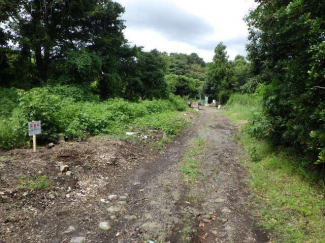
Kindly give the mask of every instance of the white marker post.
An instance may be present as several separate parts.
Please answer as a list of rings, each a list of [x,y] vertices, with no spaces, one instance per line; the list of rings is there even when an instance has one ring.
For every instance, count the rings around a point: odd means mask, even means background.
[[[28,122],[28,128],[29,136],[33,136],[33,152],[36,152],[36,147],[37,145],[36,140],[36,136],[37,134],[41,134],[41,121],[31,121],[33,122]]]

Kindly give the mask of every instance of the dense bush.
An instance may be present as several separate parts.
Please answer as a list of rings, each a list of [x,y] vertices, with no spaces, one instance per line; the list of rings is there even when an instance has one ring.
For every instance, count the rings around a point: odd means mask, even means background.
[[[310,156],[310,162],[325,163],[325,89],[324,85],[325,45],[324,31],[325,27],[325,6],[322,1],[309,1],[295,0],[291,1],[276,0],[272,1],[260,1],[258,6],[249,16],[247,20],[250,27],[250,42],[248,46],[249,56],[252,62],[254,72],[259,75],[259,79],[266,84],[262,99],[265,120],[272,128],[268,136],[274,144],[289,147],[298,153]]]
[[[182,111],[187,109],[187,107],[182,99],[176,96],[171,95],[169,99],[165,100],[155,100],[149,101],[131,102],[121,99],[110,99],[104,102],[88,101],[81,101],[83,92],[74,87],[64,87],[68,90],[64,94],[64,88],[56,87],[46,87],[42,88],[35,88],[26,92],[22,90],[17,90],[17,99],[10,108],[6,108],[7,112],[11,116],[0,119],[0,149],[6,149],[27,144],[30,139],[27,137],[27,121],[40,120],[42,124],[42,134],[38,136],[40,142],[54,141],[61,132],[68,139],[81,140],[91,135],[106,134],[114,134],[132,124],[138,125],[142,123],[148,124],[149,119],[152,128],[162,130],[169,134],[174,134],[179,128],[175,120],[169,119],[167,114],[174,111]],[[6,91],[10,100],[12,90]],[[142,117],[146,118],[143,120],[138,120]],[[155,118],[151,117],[154,113]],[[67,96],[71,93],[71,97]]]

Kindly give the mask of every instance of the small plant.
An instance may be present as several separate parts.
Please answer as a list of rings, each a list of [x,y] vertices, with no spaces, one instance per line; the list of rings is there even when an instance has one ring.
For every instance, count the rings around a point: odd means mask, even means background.
[[[26,189],[31,191],[40,190],[49,189],[51,185],[49,180],[47,176],[45,175],[42,176],[30,177],[23,176],[25,177],[20,178],[18,189]]]

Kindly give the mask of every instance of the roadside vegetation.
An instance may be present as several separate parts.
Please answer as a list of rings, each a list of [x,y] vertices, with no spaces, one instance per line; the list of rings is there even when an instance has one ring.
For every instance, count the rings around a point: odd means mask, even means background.
[[[325,219],[324,215],[325,205],[324,197],[325,193],[325,184],[315,167],[311,166],[308,158],[300,156],[293,152],[281,146],[275,146],[267,139],[263,135],[268,129],[263,123],[257,122],[262,115],[261,94],[257,93],[255,94],[236,94],[232,96],[227,104],[227,109],[222,111],[227,115],[236,123],[242,125],[241,130],[241,142],[244,146],[250,159],[249,161],[244,161],[250,172],[250,178],[248,181],[251,187],[256,205],[256,215],[260,220],[261,225],[273,232],[272,236],[272,240],[276,242],[324,242],[325,236]],[[249,122],[243,126],[243,121]]]
[[[60,133],[67,139],[80,141],[90,136],[102,134],[114,134],[118,135],[125,132],[140,129],[149,128],[163,131],[167,135],[176,135],[179,130],[186,124],[184,117],[176,111],[185,111],[187,107],[182,99],[171,94],[168,99],[160,100],[148,100],[136,102],[129,102],[120,98],[110,99],[103,102],[99,102],[98,98],[91,94],[86,94],[74,87],[64,86],[66,87],[51,87],[35,88],[28,91],[13,89],[7,90],[3,90],[2,93],[10,93],[7,97],[2,96],[7,102],[7,106],[1,110],[0,121],[0,149],[8,149],[16,147],[29,145],[30,139],[26,131],[28,121],[38,120],[42,120],[42,134],[38,136],[40,142],[44,142],[56,141]],[[66,94],[70,93],[69,97],[59,92],[63,89]]]

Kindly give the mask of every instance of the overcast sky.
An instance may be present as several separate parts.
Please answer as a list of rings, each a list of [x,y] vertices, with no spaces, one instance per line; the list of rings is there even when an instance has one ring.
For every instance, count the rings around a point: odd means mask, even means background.
[[[190,53],[196,52],[208,62],[212,61],[215,46],[221,41],[226,44],[228,53],[232,60],[238,54],[246,55],[245,46],[248,33],[246,24],[243,19],[250,9],[255,8],[254,0],[151,0],[115,0],[124,6],[126,11],[122,18],[126,21],[126,28],[124,32],[127,39],[133,44],[144,47],[144,50],[148,51],[154,49],[161,51],[171,52]]]

